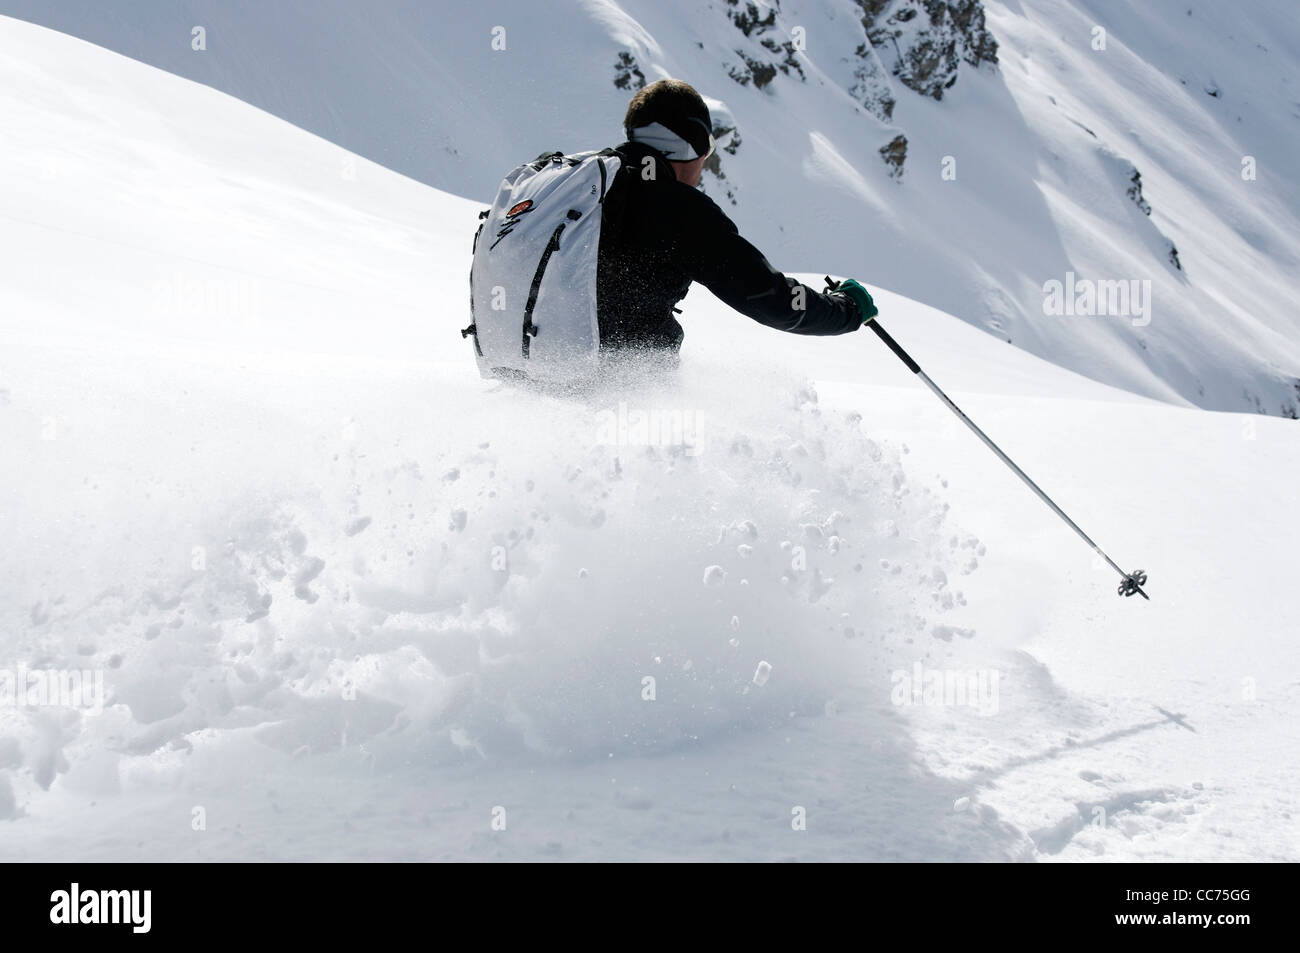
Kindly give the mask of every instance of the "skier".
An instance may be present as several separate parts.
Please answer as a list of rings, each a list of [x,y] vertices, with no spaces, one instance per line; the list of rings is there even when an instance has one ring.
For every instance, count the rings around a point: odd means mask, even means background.
[[[674,306],[685,296],[692,282],[699,282],[730,307],[766,326],[796,334],[835,335],[855,331],[878,313],[870,295],[856,280],[844,281],[834,293],[820,293],[775,270],[755,246],[743,238],[724,211],[699,189],[705,163],[715,148],[709,109],[697,91],[684,81],[666,78],[642,88],[631,100],[623,123],[627,141],[614,148],[623,161],[604,204],[597,274],[600,340],[603,350],[630,347],[678,350],[685,331],[674,316]]]
[[[569,155],[553,151],[517,167],[504,179],[491,209],[481,212],[470,279],[472,323],[460,333],[473,338],[480,371],[485,377],[569,383],[601,376],[611,368],[610,358],[649,357],[653,363],[674,364],[685,333],[673,313],[693,282],[701,283],[728,305],[764,325],[799,335],[837,335],[857,330],[878,313],[870,294],[857,280],[842,281],[833,291],[819,292],[775,270],[756,247],[742,237],[728,216],[698,188],[714,143],[709,109],[696,90],[683,81],[656,81],[635,94],[623,119],[627,140],[613,149]]]

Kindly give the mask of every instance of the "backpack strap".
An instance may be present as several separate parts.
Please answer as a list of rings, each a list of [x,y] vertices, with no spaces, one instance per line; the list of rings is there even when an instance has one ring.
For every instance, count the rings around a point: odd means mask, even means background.
[[[619,155],[616,149],[611,148],[607,148],[596,153],[598,160],[600,179],[600,187],[598,203],[603,205],[608,188],[608,184],[607,179],[608,175],[604,159],[610,157],[616,157]]]

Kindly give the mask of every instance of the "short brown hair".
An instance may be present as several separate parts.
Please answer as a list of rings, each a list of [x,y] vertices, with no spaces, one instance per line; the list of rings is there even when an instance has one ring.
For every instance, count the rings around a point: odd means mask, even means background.
[[[639,90],[630,101],[624,120],[624,129],[630,138],[633,129],[659,122],[692,144],[701,156],[708,151],[708,137],[713,129],[707,105],[696,89],[686,82],[675,79],[663,79],[655,82]]]

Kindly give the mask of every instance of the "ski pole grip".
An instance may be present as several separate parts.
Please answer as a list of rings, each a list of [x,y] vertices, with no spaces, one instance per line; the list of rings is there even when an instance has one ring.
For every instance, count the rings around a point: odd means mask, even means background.
[[[867,324],[890,349],[908,368],[913,374],[918,374],[922,371],[919,366],[911,357],[892,337],[880,324],[878,320],[872,319]]]
[[[919,366],[901,346],[883,328],[875,318],[867,318],[864,323],[872,329],[877,335],[909,369],[913,374],[920,374],[921,370]],[[826,287],[828,291],[837,291],[841,284],[829,276],[825,276]]]

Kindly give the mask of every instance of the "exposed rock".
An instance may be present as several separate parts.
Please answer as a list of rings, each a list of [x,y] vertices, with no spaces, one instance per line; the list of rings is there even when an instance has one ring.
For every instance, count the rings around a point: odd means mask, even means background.
[[[1129,198],[1149,217],[1152,210],[1150,204],[1143,198],[1142,191],[1141,176],[1139,171],[1134,167],[1129,181],[1131,183],[1126,193]]]
[[[1283,403],[1281,412],[1283,416],[1293,419],[1300,419],[1300,378],[1292,379],[1292,385],[1295,392],[1295,402],[1287,401]]]
[[[755,3],[747,2],[742,8],[738,0],[727,0],[728,4],[735,9],[731,10],[728,15],[731,20],[744,35],[748,37],[755,33],[761,34],[775,25],[776,6],[769,8],[766,17],[762,17]]]
[[[893,138],[889,143],[879,149],[882,158],[889,168],[889,174],[894,178],[901,178],[906,157],[908,142],[906,136],[900,133]]]
[[[734,126],[714,122],[712,132],[718,146],[714,153],[705,160],[704,170],[716,177],[719,185],[732,205],[738,205],[734,192],[723,170],[719,153],[724,151],[733,156],[736,154],[741,144],[739,133]],[[723,139],[729,139],[724,146]]]
[[[634,56],[629,51],[621,51],[614,66],[615,73],[614,84],[619,89],[636,91],[645,87],[647,81]]]
[[[756,89],[761,89],[768,85],[775,77],[777,73],[777,68],[770,64],[757,60],[738,50],[736,52],[741,61],[741,65],[730,67],[729,72],[730,77],[742,85],[746,85],[752,80]]]
[[[854,70],[854,81],[848,90],[849,94],[877,118],[886,123],[891,121],[896,102],[887,72],[875,51],[869,43],[861,43],[854,52],[861,62]]]
[[[776,25],[777,3],[762,3],[765,14],[758,4],[750,0],[742,4],[740,0],[727,0],[729,8],[727,16],[745,37],[755,41],[755,46],[749,51],[735,49],[741,63],[729,66],[729,75],[741,85],[747,85],[751,80],[756,88],[765,88],[779,72],[787,76],[796,72],[801,80],[807,79],[797,58],[793,42],[788,39],[779,39],[780,33]],[[763,54],[772,54],[772,59]]]
[[[795,56],[795,50],[792,40],[778,41],[770,37],[764,37],[760,42],[761,46],[779,57],[773,63],[783,74],[788,75],[793,71],[797,73],[802,81],[806,78],[801,65]]]
[[[1129,184],[1126,190],[1126,195],[1148,218],[1152,213],[1152,207],[1143,195],[1141,174],[1133,165],[1125,160],[1119,160],[1123,165],[1124,173]],[[1167,245],[1167,260],[1178,272],[1183,270],[1175,244],[1166,237],[1162,235]]]
[[[730,128],[719,131],[715,127],[714,136],[716,141],[720,141],[725,135],[730,135],[730,141],[722,149],[733,156],[737,153],[742,141],[737,130]]]
[[[941,101],[944,91],[955,85],[961,61],[978,68],[984,62],[997,64],[997,42],[986,28],[984,11],[980,0],[857,0],[863,14],[862,22],[868,38],[893,75],[908,88]]]

